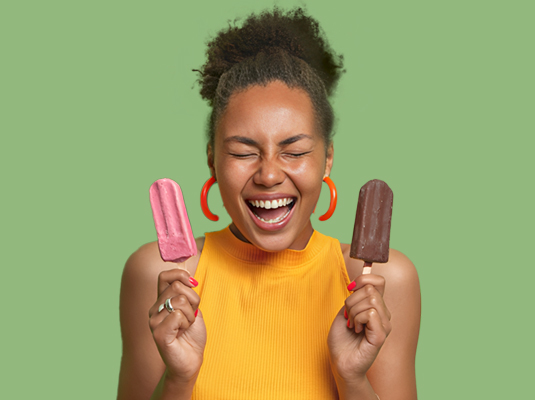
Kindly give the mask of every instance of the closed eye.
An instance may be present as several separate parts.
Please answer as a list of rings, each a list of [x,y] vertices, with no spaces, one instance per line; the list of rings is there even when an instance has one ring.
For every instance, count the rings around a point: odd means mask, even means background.
[[[286,153],[290,156],[295,157],[297,158],[305,155],[311,153],[310,150],[309,152],[297,153]]]
[[[252,156],[254,156],[257,154],[241,154],[229,153],[231,156],[239,158],[244,158]]]

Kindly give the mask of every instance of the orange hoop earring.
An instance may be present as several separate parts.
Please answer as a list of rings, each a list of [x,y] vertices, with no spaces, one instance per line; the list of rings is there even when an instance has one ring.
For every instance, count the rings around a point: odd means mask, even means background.
[[[320,222],[321,221],[325,221],[329,219],[331,217],[335,210],[337,203],[337,191],[335,186],[332,180],[327,176],[326,175],[323,179],[324,183],[325,181],[329,187],[330,191],[330,204],[327,213],[319,217]]]
[[[204,214],[209,220],[214,221],[218,221],[219,217],[218,216],[213,214],[209,209],[207,200],[208,192],[213,184],[216,182],[216,179],[212,176],[203,186],[201,193],[201,207]]]

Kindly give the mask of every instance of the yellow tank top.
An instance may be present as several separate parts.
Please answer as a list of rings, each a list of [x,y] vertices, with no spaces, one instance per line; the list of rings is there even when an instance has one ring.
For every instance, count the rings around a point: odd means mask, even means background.
[[[304,250],[286,250],[276,253],[263,251],[236,238],[228,227],[220,231],[207,234],[195,275],[199,284],[195,289],[201,299],[199,307],[204,315],[207,332],[207,342],[202,366],[193,391],[192,400],[315,400],[338,399],[338,393],[330,365],[327,338],[333,319],[350,293],[347,289],[349,281],[339,241],[315,231]]]

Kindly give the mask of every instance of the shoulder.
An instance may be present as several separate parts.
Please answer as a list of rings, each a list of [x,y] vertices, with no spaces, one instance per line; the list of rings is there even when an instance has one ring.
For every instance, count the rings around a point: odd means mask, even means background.
[[[143,245],[139,248],[130,256],[125,265],[123,275],[123,280],[136,277],[141,278],[157,278],[159,273],[174,267],[185,269],[189,272],[191,276],[194,276],[197,266],[204,245],[205,237],[195,238],[197,246],[198,253],[183,263],[171,263],[163,261],[160,255],[157,241],[151,242]]]
[[[416,290],[419,296],[420,291],[418,274],[415,266],[409,258],[401,252],[391,248],[389,254],[389,259],[387,263],[374,263],[372,266],[372,273],[384,277],[390,293],[393,291],[399,291],[415,293]],[[351,281],[355,279],[362,274],[363,266],[363,261],[349,258],[350,244],[341,244],[342,253],[345,261],[348,274]]]

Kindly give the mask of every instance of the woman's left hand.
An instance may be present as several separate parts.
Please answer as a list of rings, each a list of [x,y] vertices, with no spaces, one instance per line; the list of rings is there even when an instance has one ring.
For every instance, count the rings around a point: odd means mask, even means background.
[[[355,281],[354,291],[345,301],[345,305],[335,317],[328,336],[328,344],[333,372],[345,380],[358,380],[364,378],[367,372],[376,358],[380,350],[391,330],[391,315],[383,299],[385,287],[385,280],[382,276],[371,274],[359,276]]]

